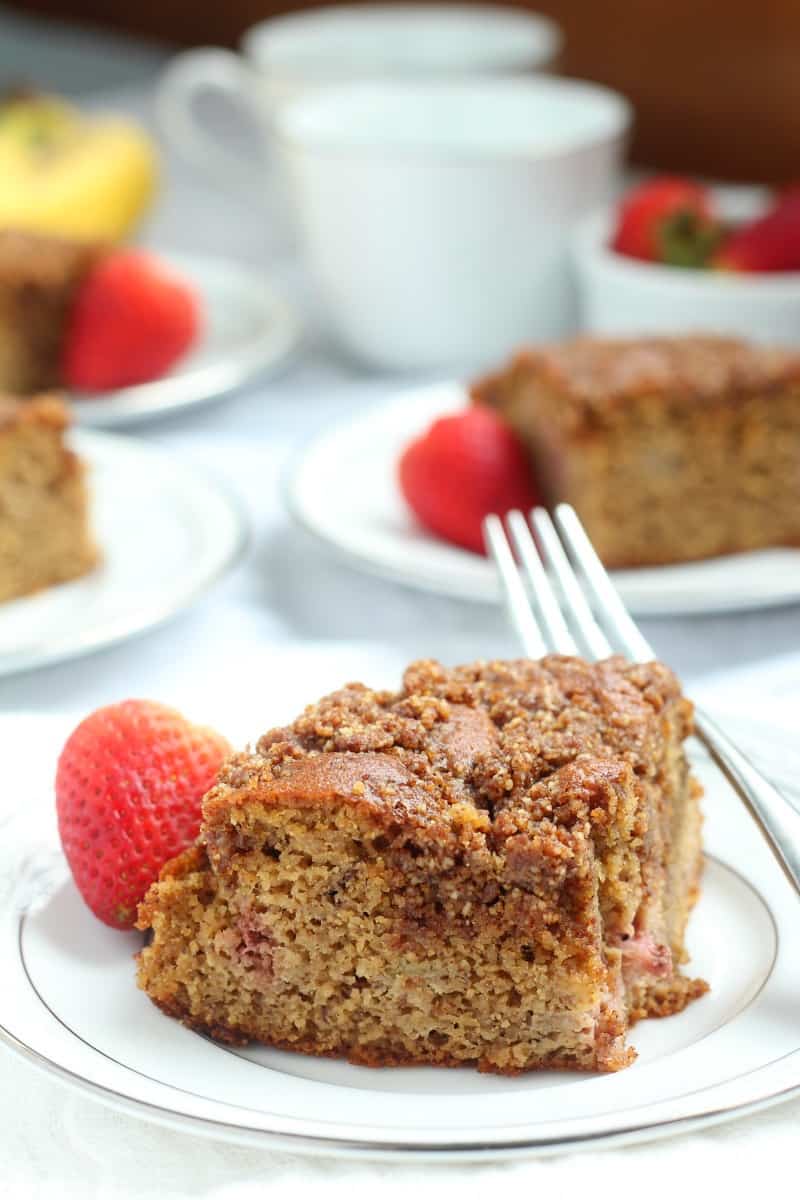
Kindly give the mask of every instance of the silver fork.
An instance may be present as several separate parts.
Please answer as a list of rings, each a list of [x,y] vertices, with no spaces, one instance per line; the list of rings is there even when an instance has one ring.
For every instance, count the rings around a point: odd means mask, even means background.
[[[510,619],[526,654],[534,658],[549,653],[580,655],[595,661],[620,652],[633,662],[652,661],[657,656],[632,619],[593,548],[573,507],[562,503],[555,508],[553,520],[544,508],[535,508],[530,515],[530,526],[519,510],[506,516],[507,532],[499,516],[487,516],[483,526],[485,542],[498,573]],[[800,815],[727,737],[705,711],[695,709],[695,734],[748,808],[790,883],[800,895]]]

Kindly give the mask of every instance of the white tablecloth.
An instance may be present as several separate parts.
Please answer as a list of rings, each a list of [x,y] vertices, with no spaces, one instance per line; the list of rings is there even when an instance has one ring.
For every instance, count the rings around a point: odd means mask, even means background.
[[[0,681],[0,751],[7,762],[20,754],[17,713],[31,713],[28,729],[35,735],[37,715],[84,712],[106,701],[145,694],[178,704],[239,736],[259,733],[272,719],[275,692],[291,661],[291,700],[300,706],[318,689],[357,675],[384,679],[411,657],[433,655],[448,661],[516,652],[499,613],[477,606],[463,606],[357,575],[290,526],[278,497],[281,470],[306,438],[359,406],[376,403],[406,382],[366,375],[335,357],[313,327],[306,351],[289,373],[185,419],[137,428],[139,435],[215,472],[242,496],[255,534],[247,558],[194,609],[152,634],[87,659]],[[292,1194],[300,1182],[315,1183],[326,1196],[404,1195],[411,1189],[452,1188],[469,1197],[504,1185],[514,1194],[545,1191],[552,1198],[594,1193],[626,1197],[699,1194],[712,1180],[732,1195],[755,1194],[779,1163],[789,1190],[797,1189],[794,1167],[799,1104],[698,1135],[635,1149],[505,1166],[410,1169],[339,1163],[235,1148],[170,1132],[112,1112],[59,1086],[10,1055],[0,1051],[0,1196],[14,1198],[214,1197],[221,1200]],[[223,253],[267,267],[312,314],[313,298],[293,262],[272,259],[269,219],[252,203],[212,191],[197,177],[170,159],[163,201],[147,235],[155,246]],[[800,645],[800,608],[758,614],[652,621],[644,629],[661,654],[688,680],[725,667],[754,664]],[[791,662],[777,671],[756,673],[736,687],[724,686],[715,696],[732,704],[741,689],[751,702],[760,689],[800,702],[800,667]],[[0,848],[0,884],[13,865],[13,849]],[[128,107],[145,110],[143,94],[122,97]],[[45,779],[32,803],[50,804]],[[28,798],[12,791],[0,804],[25,803]],[[248,679],[244,706],[230,703]],[[776,727],[786,720],[784,706],[776,710]]]

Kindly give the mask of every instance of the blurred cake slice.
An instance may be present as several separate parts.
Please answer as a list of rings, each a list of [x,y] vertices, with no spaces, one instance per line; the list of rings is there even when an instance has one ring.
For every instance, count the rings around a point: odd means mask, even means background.
[[[538,484],[547,502],[567,501],[575,507],[604,563],[618,567],[678,562],[767,547],[800,545],[800,354],[719,337],[689,336],[625,340],[585,338],[520,352],[506,368],[474,385],[473,400],[498,410],[528,447]]]
[[[6,601],[84,575],[96,565],[98,552],[90,531],[89,506],[84,464],[65,444],[65,432],[70,422],[67,408],[57,396],[43,395],[24,400],[0,394],[0,601]]]
[[[23,395],[59,386],[61,382],[61,359],[68,316],[77,291],[99,254],[98,248],[83,243],[0,229],[0,391]]]

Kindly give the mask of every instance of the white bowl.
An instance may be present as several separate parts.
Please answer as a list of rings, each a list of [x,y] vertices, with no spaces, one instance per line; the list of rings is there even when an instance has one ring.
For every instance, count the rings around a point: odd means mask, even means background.
[[[558,337],[574,326],[575,306],[567,259],[568,238],[581,218],[613,195],[631,111],[625,99],[606,89],[572,80],[534,77],[451,81],[358,83],[329,89],[286,103],[277,114],[276,128],[294,190],[296,210],[309,261],[335,333],[350,351],[373,364],[394,369],[471,369],[498,360],[525,340]]]
[[[602,335],[681,334],[695,332],[727,334],[767,343],[791,345],[800,343],[800,272],[770,273],[748,275],[713,270],[681,268],[643,262],[616,253],[609,247],[616,211],[610,209],[583,222],[573,238],[573,254],[579,289],[581,326],[585,333]],[[721,203],[723,215],[749,216],[759,210],[757,202]]]

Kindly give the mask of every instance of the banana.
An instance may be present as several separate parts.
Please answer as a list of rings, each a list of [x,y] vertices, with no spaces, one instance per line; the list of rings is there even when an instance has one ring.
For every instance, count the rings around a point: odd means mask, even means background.
[[[82,240],[117,242],[130,233],[147,209],[156,189],[158,169],[156,149],[146,133],[133,122],[114,116],[87,116],[58,98],[35,94],[18,94],[0,102],[0,226]]]

